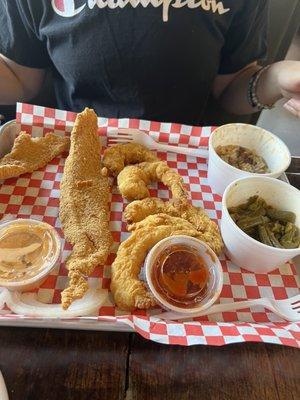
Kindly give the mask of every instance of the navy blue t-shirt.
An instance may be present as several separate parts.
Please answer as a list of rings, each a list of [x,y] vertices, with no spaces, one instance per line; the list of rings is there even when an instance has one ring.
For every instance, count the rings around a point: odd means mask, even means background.
[[[266,37],[268,13],[268,1],[263,0],[56,0],[0,0],[0,53],[22,65],[37,68],[50,68],[53,72],[55,88],[59,107],[67,110],[80,111],[86,106],[93,107],[99,115],[106,117],[133,117],[163,121],[171,121],[192,124],[199,124],[213,81],[217,74],[230,74],[238,71],[253,61],[263,58],[266,53]]]

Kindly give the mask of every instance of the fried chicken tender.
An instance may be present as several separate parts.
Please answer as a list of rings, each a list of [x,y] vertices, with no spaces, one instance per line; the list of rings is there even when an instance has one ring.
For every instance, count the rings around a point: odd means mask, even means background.
[[[15,140],[14,145],[10,153],[4,156],[0,161],[0,180],[17,177],[25,173],[30,173],[45,166],[54,158],[63,152],[69,149],[70,142],[68,138],[58,136],[52,133],[47,134],[45,137],[39,137],[33,138],[28,134],[22,131]]]
[[[104,151],[103,161],[103,165],[108,169],[113,176],[117,176],[124,168],[125,166],[139,163],[148,161],[146,162],[158,161],[158,159],[150,150],[143,146],[137,143],[129,143],[125,144],[120,144],[113,146],[109,148]]]
[[[125,167],[117,177],[119,190],[123,197],[129,200],[134,200],[143,199],[150,196],[147,186],[151,181],[160,181],[170,189],[172,193],[173,199],[185,199],[189,195],[184,187],[183,179],[178,173],[178,172],[172,169],[163,161],[157,161],[155,162],[145,162],[132,166]]]
[[[91,274],[96,266],[104,264],[109,254],[112,241],[109,225],[109,181],[107,177],[102,176],[100,158],[101,146],[97,131],[97,117],[93,110],[86,109],[78,115],[71,136],[71,146],[69,155],[66,161],[61,186],[60,209],[60,217],[66,239],[73,245],[73,251],[68,259],[66,264],[70,277],[69,287],[62,292],[62,305],[65,310],[74,300],[83,297],[88,288],[86,277]]]
[[[152,295],[148,290],[143,282],[139,279],[139,275],[142,265],[149,250],[161,240],[167,237],[175,235],[185,235],[197,238],[201,240],[206,241],[205,235],[196,230],[192,224],[182,218],[174,217],[164,214],[150,215],[138,225],[137,223],[134,231],[128,239],[122,242],[118,250],[116,258],[111,267],[112,272],[111,285],[111,290],[114,296],[115,302],[120,309],[130,311],[136,308],[143,309],[147,309],[155,305],[155,301]]]
[[[218,225],[213,221],[209,217],[203,209],[195,207],[186,200],[170,201],[166,201],[156,198],[147,198],[143,200],[138,200],[131,203],[126,207],[124,214],[125,219],[128,224],[127,229],[131,231],[139,229],[147,224],[149,226],[148,216],[163,213],[175,217],[179,217],[191,223],[196,230],[203,235],[203,240],[213,249],[216,254],[220,254],[223,248],[223,242],[219,230]]]

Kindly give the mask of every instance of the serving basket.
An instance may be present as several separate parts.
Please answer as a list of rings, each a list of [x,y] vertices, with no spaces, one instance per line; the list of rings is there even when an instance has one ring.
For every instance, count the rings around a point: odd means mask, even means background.
[[[211,315],[184,322],[171,322],[158,319],[154,314],[161,313],[161,309],[153,309],[147,312],[140,310],[129,314],[117,309],[109,292],[107,299],[97,312],[90,316],[71,318],[44,318],[15,314],[2,302],[0,313],[0,325],[72,329],[134,331],[146,338],[161,343],[183,345],[224,345],[232,343],[252,341],[272,343],[296,347],[300,345],[300,324],[289,323],[261,307]],[[59,218],[59,188],[67,153],[50,161],[46,167],[32,173],[0,182],[0,218],[34,218],[48,223],[55,227],[61,236],[64,249],[62,263],[46,280],[36,292],[37,299],[41,302],[50,303],[60,303],[60,294],[67,284],[67,273],[64,262],[72,247],[65,242]],[[299,283],[295,264],[289,262],[269,274],[256,274],[237,268],[223,253],[220,257],[224,275],[224,285],[219,301],[223,303],[263,297],[282,299],[299,294]],[[114,119],[98,118],[99,134],[105,149],[108,131],[120,128],[132,128],[144,130],[154,139],[160,142],[175,145],[196,147],[200,146],[207,147],[212,127],[195,127],[171,123],[163,123],[132,119]],[[183,178],[194,206],[203,207],[212,220],[219,221],[221,217],[221,197],[211,191],[207,177],[207,159],[172,153],[157,153],[159,158],[166,161],[170,167],[176,169]],[[35,137],[44,135],[48,132],[53,132],[59,135],[69,135],[71,131],[76,117],[75,113],[33,105],[18,103],[16,118],[17,130],[25,131]],[[122,216],[127,203],[119,193],[113,181],[110,204],[110,226],[114,241],[107,265],[97,267],[89,279],[90,285],[109,291],[110,283],[110,266],[114,259],[119,244],[129,236]],[[151,184],[151,195],[167,201],[171,196],[169,191],[162,183]],[[8,152],[14,138],[2,132],[0,136],[0,149],[5,147]],[[3,296],[4,291],[0,287],[0,292]]]

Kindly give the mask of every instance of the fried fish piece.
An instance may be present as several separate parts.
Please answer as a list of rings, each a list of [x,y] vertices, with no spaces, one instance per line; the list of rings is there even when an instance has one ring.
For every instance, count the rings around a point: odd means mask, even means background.
[[[25,173],[30,173],[45,166],[53,159],[60,154],[69,149],[70,142],[68,138],[58,136],[52,133],[48,133],[45,137],[38,137],[34,138],[22,131],[15,140],[14,145],[10,153],[4,156],[0,161],[0,180],[17,177]]]
[[[154,162],[145,162],[132,166],[126,166],[119,174],[117,179],[120,192],[125,199],[133,200],[143,199],[150,196],[147,186],[151,181],[160,181],[168,187],[172,193],[173,199],[186,199],[188,195],[187,190],[185,189],[182,177],[178,173],[178,172],[171,168],[163,161],[158,161]]]
[[[166,201],[156,198],[147,198],[145,199],[135,201],[127,205],[124,214],[125,219],[128,224],[127,230],[132,231],[138,229],[146,224],[149,226],[149,220],[145,219],[149,216],[162,213],[175,217],[180,217],[192,224],[195,229],[200,233],[203,234],[203,240],[213,249],[216,254],[220,254],[223,248],[223,243],[218,226],[214,221],[212,221],[203,209],[195,207],[187,200]]]
[[[117,176],[124,168],[125,166],[139,163],[148,161],[146,162],[158,161],[158,158],[148,149],[142,145],[137,143],[128,143],[126,144],[118,144],[109,148],[104,151],[103,162],[104,167],[108,169],[113,176]]]
[[[175,235],[187,235],[205,241],[204,235],[197,231],[191,223],[181,218],[174,217],[164,214],[150,215],[142,222],[143,224],[137,227],[128,239],[122,242],[118,250],[116,258],[111,267],[112,274],[111,281],[111,290],[114,296],[115,303],[120,309],[130,311],[136,308],[143,309],[147,309],[155,305],[155,301],[152,295],[146,287],[145,283],[139,279],[139,275],[142,265],[149,250],[161,240],[167,237]]]
[[[97,117],[94,111],[86,108],[82,113],[78,114],[71,135],[71,143],[70,152],[65,164],[61,186],[60,209],[60,217],[66,239],[73,245],[73,250],[66,263],[70,280],[69,285],[62,293],[62,305],[65,310],[74,300],[82,297],[88,289],[87,276],[91,274],[95,267],[105,263],[110,252],[112,238],[109,228],[109,179],[101,174],[101,167],[100,158],[101,146],[97,131]]]

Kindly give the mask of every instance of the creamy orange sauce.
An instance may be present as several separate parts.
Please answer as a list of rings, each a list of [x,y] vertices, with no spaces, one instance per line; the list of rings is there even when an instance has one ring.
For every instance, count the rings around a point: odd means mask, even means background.
[[[38,225],[30,222],[20,223],[16,222],[10,225],[0,228],[0,280],[10,282],[12,281],[19,282],[29,279],[37,275],[52,262],[57,255],[57,243],[51,229],[45,224]]]

